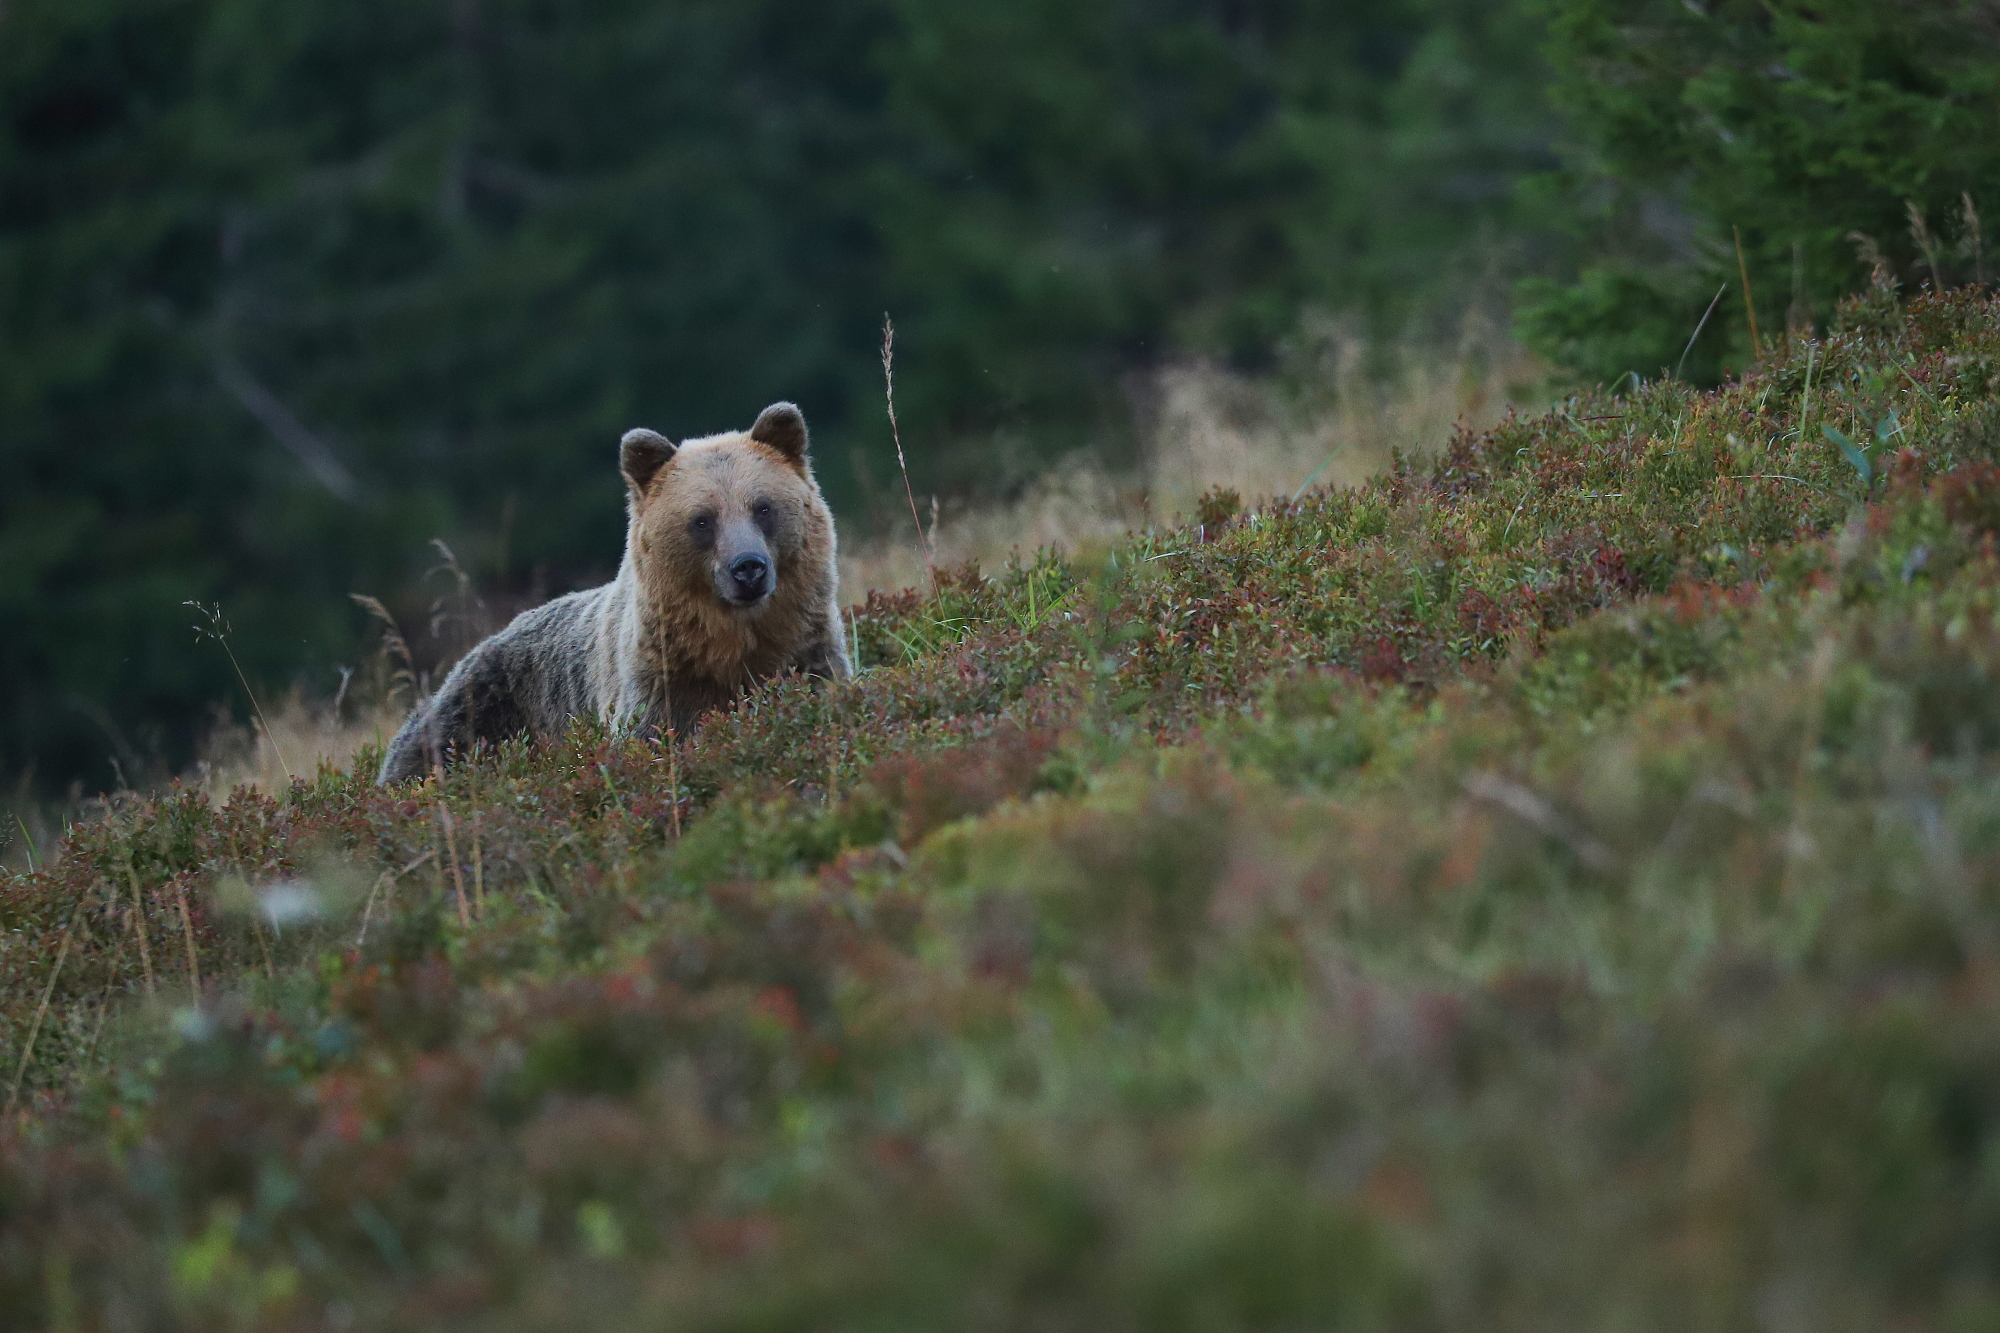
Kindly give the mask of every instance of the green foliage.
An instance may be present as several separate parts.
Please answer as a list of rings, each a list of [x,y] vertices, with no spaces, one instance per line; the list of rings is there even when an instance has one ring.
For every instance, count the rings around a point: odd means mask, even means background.
[[[1850,306],[1835,337],[1712,394],[1661,381],[1466,438],[1429,466],[1136,538],[1085,572],[1044,557],[986,581],[970,570],[856,616],[878,649],[944,617],[963,624],[840,687],[776,686],[667,751],[580,728],[559,744],[510,744],[438,779],[392,791],[329,769],[276,798],[128,797],[75,829],[56,862],[0,890],[0,1032],[23,1091],[0,1125],[0,1303],[30,1325],[280,1328],[1037,1327],[1180,1329],[1755,1325],[1779,1288],[1803,1325],[1977,1325],[2000,1306],[1989,1161],[2000,1142],[1990,920],[2000,904],[2000,414],[2000,301],[1962,292],[1897,314]],[[1824,427],[1868,451],[1867,489]]]
[[[1698,291],[1707,274],[1684,275],[1634,272],[1627,268],[1588,268],[1571,284],[1540,277],[1523,280],[1518,293],[1522,303],[1517,322],[1522,338],[1545,356],[1590,382],[1615,386],[1633,374],[1644,378],[1672,371],[1699,383],[1715,383],[1721,376],[1723,339],[1718,335],[1730,320],[1719,308],[1700,338],[1693,337],[1709,300]]]
[[[1976,3],[1903,4],[1882,0],[1805,3],[1547,0],[1554,101],[1566,116],[1571,149],[1565,173],[1544,183],[1584,232],[1580,283],[1529,287],[1521,327],[1534,345],[1592,380],[1674,366],[1718,284],[1731,285],[1691,362],[1696,379],[1712,384],[1722,364],[1744,364],[1753,354],[1735,250],[1738,229],[1765,341],[1828,318],[1836,301],[1872,278],[1940,288],[1995,275],[1992,236],[1979,211],[2000,213],[2000,151],[1990,130],[1991,109],[2000,89],[2000,30],[1988,6]]]

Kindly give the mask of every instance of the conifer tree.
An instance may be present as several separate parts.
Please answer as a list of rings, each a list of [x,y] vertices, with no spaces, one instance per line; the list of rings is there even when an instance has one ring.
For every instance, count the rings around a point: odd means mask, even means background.
[[[1765,340],[1827,314],[1834,300],[1870,280],[1877,265],[1907,287],[1948,286],[1990,275],[1992,250],[1981,210],[2000,213],[2000,15],[1982,0],[1549,0],[1550,60],[1557,74],[1552,93],[1569,126],[1571,155],[1564,175],[1544,184],[1574,207],[1586,259],[1579,282],[1533,286],[1523,326],[1548,352],[1588,374],[1609,380],[1629,371],[1651,376],[1672,367],[1718,285],[1748,280]],[[1694,358],[1706,377],[1752,356],[1748,305],[1740,292],[1720,305]]]

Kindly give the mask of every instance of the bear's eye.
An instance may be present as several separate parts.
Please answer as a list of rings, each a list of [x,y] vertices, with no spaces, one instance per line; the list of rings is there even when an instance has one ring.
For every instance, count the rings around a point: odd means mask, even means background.
[[[713,539],[715,523],[713,516],[705,513],[696,515],[690,520],[689,527],[692,536],[699,542],[706,542]]]
[[[753,515],[760,522],[769,520],[774,512],[774,507],[768,499],[761,499],[754,504],[752,509]]]

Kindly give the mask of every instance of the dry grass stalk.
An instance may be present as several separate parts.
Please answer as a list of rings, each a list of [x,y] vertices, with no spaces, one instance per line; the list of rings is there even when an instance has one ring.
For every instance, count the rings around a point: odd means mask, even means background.
[[[378,896],[385,899],[385,910],[389,910],[387,900],[392,895],[395,886],[402,876],[412,873],[427,862],[433,860],[436,854],[434,850],[427,850],[403,866],[389,868],[379,875],[372,886],[361,918],[355,947],[360,949],[365,943],[366,933],[372,918],[373,909]]]
[[[219,603],[210,608],[197,601],[190,601],[183,604],[197,611],[207,622],[206,627],[198,623],[195,628],[198,637],[209,637],[221,645],[237,676],[258,720],[266,734],[270,735],[270,726],[260,702],[248,683],[247,678],[234,654],[230,638],[230,629],[222,614]],[[284,769],[288,784],[295,778],[294,772],[273,738],[272,744],[279,763]]]
[[[938,584],[933,543],[936,524],[935,499],[932,532],[927,535],[918,512],[904,454],[894,405],[893,384],[893,322],[885,311],[881,357],[885,382],[885,397],[894,446],[913,522],[933,589]]]
[[[435,808],[435,820],[441,827],[450,863],[450,870],[454,887],[457,910],[461,926],[470,926],[470,915],[462,870],[460,865],[452,817],[440,797]],[[434,765],[434,774],[438,780],[438,787],[442,787],[442,768]]]
[[[179,876],[172,881],[183,925],[185,946],[187,954],[192,1001],[198,1007],[201,1000],[201,978],[195,937],[184,885]]]
[[[1726,281],[1718,289],[1695,328],[1684,348],[1674,373],[1676,378],[1680,378],[1687,360],[1707,323],[1712,316],[1726,290]]]
[[[430,607],[429,630],[434,639],[443,638],[447,626],[455,627],[458,641],[452,656],[460,656],[485,636],[493,627],[489,624],[486,604],[477,594],[472,578],[463,567],[452,548],[441,538],[433,537],[430,544],[439,554],[439,563],[426,570],[425,581],[438,574],[447,575],[451,582],[451,590],[434,599]]]
[[[433,843],[430,854],[435,880],[435,893],[441,898],[449,892],[445,869],[446,852],[439,840],[441,829],[434,810],[431,826]]]
[[[1848,232],[1846,238],[1855,248],[1858,261],[1869,266],[1871,285],[1878,288],[1892,287],[1896,280],[1892,269],[1878,242],[1868,234],[1856,230]]]
[[[17,1102],[20,1090],[56,985],[65,962],[73,932],[85,901],[79,897],[62,934],[56,958],[23,1046],[23,1051],[14,1076],[6,1106],[7,1113],[11,1114]]]
[[[670,818],[673,835],[677,841],[681,835],[680,789],[678,758],[678,735],[674,722],[667,651],[663,625],[655,620],[655,643],[662,694],[662,714],[659,733],[667,752],[670,811]]]
[[[1736,255],[1739,265],[1739,273],[1743,290],[1753,359],[1762,359],[1761,336],[1749,276],[1747,270],[1747,264],[1739,228],[1732,226]]]
[[[474,909],[483,920],[486,914],[483,873],[482,828],[482,812],[476,810],[473,817],[473,844],[472,851],[474,882]]]
[[[155,977],[151,961],[148,934],[146,928],[143,896],[128,852],[126,869],[132,897],[131,915],[140,948],[143,974],[149,999],[156,993]]]
[[[1982,221],[1969,192],[1962,192],[1961,245],[1969,251],[1974,264],[1974,281],[1981,286],[1985,286],[1984,256],[1985,246]]]
[[[350,593],[350,598],[383,626],[383,637],[380,650],[383,660],[391,665],[387,693],[392,697],[400,690],[407,690],[413,699],[417,688],[417,679],[413,656],[395,618],[378,599],[364,594]]]
[[[1787,315],[1784,355],[1790,356],[1797,342],[1813,335],[1813,309],[1806,293],[1803,243],[1795,241],[1793,245],[1792,264],[1792,293]]]
[[[1933,292],[1940,292],[1944,290],[1938,258],[1938,247],[1936,239],[1929,228],[1925,216],[1913,200],[1906,200],[1906,211],[1909,221],[1910,234],[1931,273]]]
[[[259,913],[253,911],[250,915],[253,935],[263,961],[267,980],[275,981],[275,967],[266,936],[262,929]]]

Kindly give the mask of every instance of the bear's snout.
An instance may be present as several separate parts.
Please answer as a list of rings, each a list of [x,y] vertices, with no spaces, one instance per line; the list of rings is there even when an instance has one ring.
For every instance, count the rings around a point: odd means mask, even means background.
[[[773,590],[770,561],[762,554],[744,553],[729,561],[725,571],[723,594],[726,600],[742,606],[753,605],[763,600]]]

